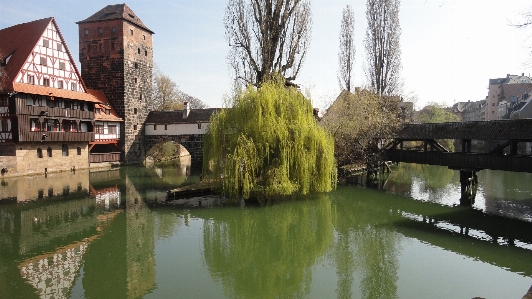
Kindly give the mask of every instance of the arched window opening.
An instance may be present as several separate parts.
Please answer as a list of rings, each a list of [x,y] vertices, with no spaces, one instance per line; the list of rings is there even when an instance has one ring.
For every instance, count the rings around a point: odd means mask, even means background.
[[[62,146],[62,156],[67,156],[69,155],[68,150],[68,145],[64,144]]]
[[[37,157],[39,158],[43,158],[43,155],[42,150],[43,149],[39,148],[37,150]]]
[[[48,157],[52,157],[52,149],[53,148],[49,147],[47,149],[47,155]]]

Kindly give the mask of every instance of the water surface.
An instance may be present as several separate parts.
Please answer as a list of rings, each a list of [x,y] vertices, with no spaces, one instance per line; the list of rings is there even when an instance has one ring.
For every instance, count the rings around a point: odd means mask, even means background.
[[[152,206],[154,202],[162,202],[168,189],[197,181],[198,177],[175,165],[148,169],[137,166],[102,172],[80,172],[29,178],[3,179],[0,188],[1,201],[0,206],[0,298],[474,298],[521,298],[532,285],[532,258],[531,187],[521,185],[529,179],[528,175],[491,172],[480,173],[474,207],[459,206],[458,174],[445,168],[404,164],[391,174],[382,191],[351,186],[341,186],[335,191],[262,207],[253,205],[239,206],[217,205],[223,201],[213,196],[199,198],[203,206],[186,205]]]

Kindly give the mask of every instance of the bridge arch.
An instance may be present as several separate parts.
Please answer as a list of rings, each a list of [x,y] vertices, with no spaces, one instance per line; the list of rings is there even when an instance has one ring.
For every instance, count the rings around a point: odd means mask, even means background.
[[[192,159],[192,164],[201,163],[203,159],[203,135],[197,134],[193,134],[189,135],[153,135],[145,136],[144,143],[144,148],[146,153],[150,149],[156,144],[160,142],[165,142],[172,141],[181,145],[187,150],[190,155]]]

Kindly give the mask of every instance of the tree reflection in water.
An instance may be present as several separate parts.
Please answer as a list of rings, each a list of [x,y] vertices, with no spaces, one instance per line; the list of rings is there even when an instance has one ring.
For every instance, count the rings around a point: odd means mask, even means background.
[[[337,200],[333,199],[334,209],[334,227],[338,237],[332,251],[338,281],[336,292],[339,298],[352,298],[352,289],[353,277],[356,272],[360,272],[362,298],[397,298],[397,286],[399,261],[397,257],[400,250],[400,235],[386,227],[391,218],[382,216],[389,214],[381,210],[385,207],[374,203],[374,198],[350,198],[346,193],[350,189],[340,188],[334,193]],[[344,211],[353,211],[348,214]]]
[[[222,208],[212,211],[213,217],[204,223],[204,259],[214,279],[222,281],[225,290],[230,297],[245,298],[259,297],[268,298],[300,298],[309,293],[312,280],[312,267],[333,243],[333,235],[331,201],[326,195],[316,195],[317,199],[298,202],[292,202],[259,208],[246,208],[240,213],[226,214]]]

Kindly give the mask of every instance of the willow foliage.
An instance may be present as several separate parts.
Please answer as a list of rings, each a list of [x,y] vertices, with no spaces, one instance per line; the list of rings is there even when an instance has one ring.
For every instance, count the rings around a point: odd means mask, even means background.
[[[318,126],[313,114],[313,109],[310,103],[297,89],[285,87],[282,81],[272,81],[264,83],[259,89],[252,86],[236,95],[232,100],[232,108],[223,110],[211,118],[211,124],[204,140],[204,174],[209,173],[214,178],[223,178],[221,187],[224,194],[230,197],[247,199],[253,197],[262,200],[283,196],[313,192],[326,192],[335,187],[336,177],[336,166],[334,156],[334,140],[325,130]]]

